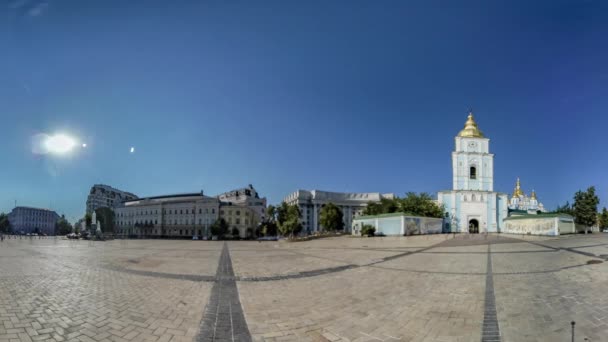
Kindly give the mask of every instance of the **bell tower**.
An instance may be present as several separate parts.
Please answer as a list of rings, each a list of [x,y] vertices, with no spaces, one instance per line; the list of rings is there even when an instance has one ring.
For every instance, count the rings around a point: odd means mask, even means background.
[[[472,110],[470,111],[464,127],[455,138],[455,149],[452,153],[453,173],[453,190],[493,191],[493,161],[494,155],[489,152],[489,139],[484,136],[474,119]]]

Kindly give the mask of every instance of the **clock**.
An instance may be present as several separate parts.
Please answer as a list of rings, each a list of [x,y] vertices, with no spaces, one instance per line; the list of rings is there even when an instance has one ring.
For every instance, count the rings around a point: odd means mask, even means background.
[[[477,146],[476,142],[469,142],[468,146],[471,148],[475,148]]]

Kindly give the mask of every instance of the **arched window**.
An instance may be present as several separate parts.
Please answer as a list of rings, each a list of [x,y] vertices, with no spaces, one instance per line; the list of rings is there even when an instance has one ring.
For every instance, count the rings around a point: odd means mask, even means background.
[[[476,179],[476,168],[475,166],[471,166],[470,169],[470,179]]]

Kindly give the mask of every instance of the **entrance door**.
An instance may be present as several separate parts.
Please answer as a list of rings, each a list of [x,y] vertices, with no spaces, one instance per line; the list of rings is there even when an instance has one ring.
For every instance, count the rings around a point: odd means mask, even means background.
[[[479,233],[479,224],[478,220],[475,219],[471,219],[469,222],[469,233],[475,233],[475,234]]]

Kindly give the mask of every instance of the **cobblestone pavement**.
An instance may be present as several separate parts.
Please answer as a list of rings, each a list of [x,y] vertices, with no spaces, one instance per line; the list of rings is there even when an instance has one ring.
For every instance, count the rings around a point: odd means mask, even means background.
[[[608,341],[608,233],[554,238],[521,236],[434,236],[367,238],[340,237],[294,243],[139,240],[95,242],[54,239],[15,239],[0,241],[0,342],[33,341],[230,341],[466,341],[496,340],[505,341],[570,341],[570,321],[576,321],[577,340]]]

